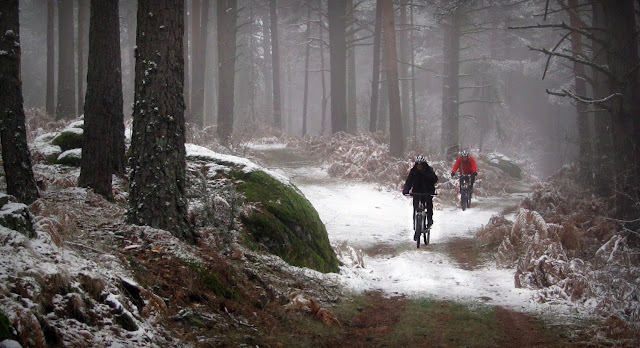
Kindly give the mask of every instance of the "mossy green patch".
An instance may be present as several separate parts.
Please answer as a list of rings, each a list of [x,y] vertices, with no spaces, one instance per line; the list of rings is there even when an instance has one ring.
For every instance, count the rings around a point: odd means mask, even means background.
[[[62,131],[56,136],[52,139],[51,143],[60,147],[63,152],[68,150],[82,148],[82,141],[83,133],[82,129],[76,128],[70,128]]]
[[[248,173],[233,169],[230,175],[242,181],[237,184],[238,191],[242,192],[249,202],[257,203],[257,208],[244,217],[243,221],[248,230],[256,241],[264,245],[273,253],[277,255],[290,264],[295,266],[312,268],[321,272],[338,272],[339,262],[329,242],[326,229],[317,212],[308,200],[293,187],[284,184],[262,171],[253,171]]]
[[[190,260],[183,260],[189,267],[197,273],[200,281],[204,289],[213,292],[215,295],[224,297],[224,298],[237,300],[239,298],[239,294],[235,290],[230,287],[225,285],[220,279],[217,274],[207,269],[201,264],[197,262]]]
[[[12,326],[4,312],[0,309],[0,341],[12,338]]]

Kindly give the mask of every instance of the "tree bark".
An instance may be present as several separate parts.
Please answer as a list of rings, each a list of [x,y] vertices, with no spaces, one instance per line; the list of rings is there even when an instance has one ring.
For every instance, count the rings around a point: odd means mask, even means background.
[[[202,128],[204,124],[204,95],[205,71],[206,49],[206,37],[207,19],[209,0],[193,0],[192,5],[193,9],[191,18],[192,22],[192,35],[193,35],[191,75],[192,79],[191,104],[191,122],[198,127]]]
[[[324,32],[324,25],[323,27],[324,20],[323,15],[319,11],[318,16],[319,25],[318,26],[320,42],[320,60],[321,82],[322,90],[321,113],[321,126],[320,135],[324,135],[326,132],[326,128],[327,122],[326,118],[328,97],[327,98],[326,81],[325,65]],[[322,0],[318,0],[318,8],[321,8]]]
[[[589,118],[587,111],[587,107],[586,103],[576,102],[577,118],[577,123],[579,150],[578,166],[582,179],[590,185],[593,185],[593,179],[591,166],[593,162],[591,144],[591,134]],[[577,95],[586,96],[587,94],[585,65],[574,62],[573,67],[575,78],[575,91]],[[574,58],[583,55],[582,40],[582,35],[574,30],[571,34],[571,45]],[[569,13],[570,17],[570,25],[577,28],[581,26],[577,13],[575,12],[578,7],[578,0],[568,0]]]
[[[55,0],[47,0],[47,67],[46,74],[47,78],[46,85],[46,114],[54,117],[55,113],[55,53]]]
[[[640,153],[637,142],[640,137],[640,87],[638,69],[639,62],[634,11],[634,5],[632,0],[622,0],[618,1],[602,1],[607,26],[608,40],[607,59],[608,65],[613,77],[609,79],[610,93],[618,93],[622,96],[615,98],[612,103],[612,134],[614,154],[616,211],[619,219],[625,221],[632,221],[638,219],[638,212],[637,205],[640,198],[639,188],[640,184]],[[633,229],[638,226],[637,222],[631,225],[626,227]]]
[[[265,98],[265,110],[267,110],[267,114],[265,116],[265,120],[272,120],[272,124],[276,124],[273,120],[273,99],[274,101],[273,92],[273,73],[271,68],[272,64],[271,46],[271,40],[269,13],[268,13],[263,16],[263,24],[262,28],[263,32],[263,45],[264,59],[262,67],[263,67],[264,88]]]
[[[219,81],[218,114],[218,135],[222,144],[228,145],[230,136],[233,131],[234,119],[235,66],[236,54],[236,40],[237,4],[237,0],[218,0],[217,12],[218,30]]]
[[[58,53],[58,73],[56,119],[70,119],[76,117],[75,87],[74,38],[73,0],[58,0],[58,24],[59,28]]]
[[[345,20],[346,12],[346,3],[342,0],[328,0],[329,37],[330,45],[330,80],[331,88],[330,92],[331,96],[331,128],[333,133],[347,130],[346,79],[347,74],[346,69],[346,24]]]
[[[118,0],[91,0],[90,12],[89,47],[86,102],[84,108],[84,128],[82,148],[81,170],[77,186],[93,188],[94,192],[102,195],[108,199],[112,199],[112,174],[119,158],[124,158],[124,147],[119,149],[114,141],[118,136],[124,139],[122,81],[121,74],[113,72],[121,72],[121,63],[119,33],[119,9]]]
[[[302,136],[304,137],[307,132],[307,111],[308,107],[309,77],[309,62],[310,58],[311,38],[311,6],[307,3],[307,15],[306,32],[306,36],[307,42],[305,50],[305,62],[304,85],[303,105],[302,124]]]
[[[78,15],[77,46],[77,60],[78,64],[77,75],[77,108],[79,114],[84,110],[85,93],[84,95],[85,90],[84,81],[86,81],[85,64],[85,45],[87,21],[89,14],[89,3],[81,0],[82,1],[78,1]]]
[[[186,165],[185,152],[184,85],[184,57],[183,44],[184,22],[184,0],[138,0],[138,18],[135,94],[131,148],[131,168],[129,200],[128,222],[168,230],[177,237],[192,241],[195,237],[187,220],[188,205],[185,196],[185,177]]]
[[[347,57],[347,132],[353,134],[357,133],[357,93],[356,58],[356,47],[353,43],[348,46]],[[353,0],[347,0],[347,16],[352,17],[354,16]],[[354,42],[357,36],[353,33],[348,36],[348,42]],[[349,32],[354,32],[354,26],[350,25],[348,29]]]
[[[398,33],[397,36],[399,40],[400,62],[399,66],[401,91],[401,104],[403,128],[403,134],[410,135],[410,112],[409,103],[410,99],[409,86],[409,67],[408,63],[409,59],[408,38],[407,30],[408,26],[407,7],[406,3],[404,1],[400,8],[399,25],[401,29]]]
[[[443,50],[444,66],[442,112],[441,152],[448,160],[452,160],[457,156],[459,149],[459,63],[460,37],[460,6],[453,11],[447,23],[444,24],[444,46]]]
[[[371,91],[369,129],[370,132],[376,132],[378,127],[378,108],[380,84],[380,56],[381,52],[380,47],[381,43],[382,19],[382,7],[381,0],[376,0],[376,10],[375,27],[373,49],[373,59]]]
[[[597,193],[603,197],[609,197],[612,193],[613,162],[614,154],[612,146],[611,131],[612,121],[610,112],[600,106],[595,106],[594,119],[594,180]],[[594,99],[602,99],[609,96],[606,76],[601,72],[595,69],[592,69],[594,84],[593,89]],[[605,28],[606,26],[603,9],[603,4],[599,1],[592,2],[593,24],[593,28]],[[594,57],[593,62],[604,67],[607,63],[605,53],[600,53]],[[601,31],[595,31],[594,33],[602,42],[606,42],[606,35]],[[597,49],[593,51],[598,52],[604,48],[594,41],[592,41],[592,45]]]
[[[20,71],[21,67],[21,58],[19,12],[18,0],[0,1],[0,58],[0,134],[2,149],[2,157],[8,194],[15,196],[21,203],[30,204],[40,197],[34,179],[29,148],[27,142]]]
[[[276,0],[269,0],[270,18],[271,45],[272,55],[272,70],[273,76],[272,80],[273,84],[273,107],[274,127],[282,129],[282,113],[280,77],[280,53],[279,48],[277,7]]]
[[[390,155],[398,158],[402,158],[404,154],[404,140],[402,124],[402,115],[400,101],[397,60],[393,4],[392,0],[382,0],[383,10],[383,21],[385,41],[385,70],[387,73],[389,109],[390,135],[390,141],[389,145]]]
[[[184,0],[184,11],[183,15],[184,27],[183,41],[184,79],[184,89],[185,115],[185,119],[191,119],[192,115],[191,104],[191,84],[192,80],[190,65],[191,67],[190,61],[191,57],[189,47],[189,40],[190,32],[188,22],[189,24],[189,0]]]

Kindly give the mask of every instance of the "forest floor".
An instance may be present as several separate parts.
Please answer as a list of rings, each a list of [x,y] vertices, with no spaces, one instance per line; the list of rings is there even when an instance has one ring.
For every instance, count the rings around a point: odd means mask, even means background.
[[[241,237],[220,231],[204,231],[197,245],[186,245],[168,233],[125,223],[126,200],[105,201],[101,196],[75,186],[79,170],[75,168],[37,164],[34,168],[36,176],[45,184],[41,200],[30,207],[44,233],[36,241],[38,247],[19,252],[14,245],[29,244],[4,230],[3,250],[16,252],[11,261],[19,270],[23,263],[34,275],[39,268],[55,264],[67,282],[79,280],[86,294],[95,293],[94,299],[85,297],[83,302],[47,313],[48,326],[41,330],[37,321],[22,323],[24,336],[15,339],[42,343],[22,346],[49,346],[226,347],[538,347],[635,346],[639,340],[627,332],[611,330],[603,337],[600,328],[607,325],[604,321],[589,319],[567,321],[495,304],[480,292],[474,301],[462,301],[423,294],[416,296],[386,289],[355,290],[343,287],[333,277],[290,267],[277,258],[241,247]],[[404,230],[396,237],[408,248],[400,250],[396,244],[382,241],[362,251],[370,261],[379,257],[444,255],[464,271],[480,271],[493,257],[477,240],[465,237],[436,238],[431,248],[416,252]],[[47,303],[46,299],[62,290],[53,288],[27,301],[16,301],[32,295],[16,284],[0,302],[6,313],[17,313],[24,303]],[[270,168],[305,167],[320,161],[296,152],[280,151],[270,158],[263,154],[254,156]],[[104,305],[103,293],[119,294],[118,299],[135,316],[138,327],[132,328],[114,319],[113,310]],[[143,291],[137,294],[125,286],[126,279],[133,279]],[[183,251],[197,255],[201,264],[186,263]],[[429,264],[414,269],[420,276],[432,273]],[[115,184],[116,191],[125,191],[126,181],[118,178]],[[25,274],[8,275],[15,280]],[[62,286],[65,294],[72,286]]]

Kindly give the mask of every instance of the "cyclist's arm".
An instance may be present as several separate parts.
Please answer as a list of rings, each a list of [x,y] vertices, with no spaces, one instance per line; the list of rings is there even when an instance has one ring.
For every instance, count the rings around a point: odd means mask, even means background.
[[[461,159],[461,157],[458,157],[455,162],[451,171],[453,173],[455,173],[460,165]]]
[[[472,173],[476,173],[477,171],[477,167],[475,159],[472,157],[470,157],[472,170]]]

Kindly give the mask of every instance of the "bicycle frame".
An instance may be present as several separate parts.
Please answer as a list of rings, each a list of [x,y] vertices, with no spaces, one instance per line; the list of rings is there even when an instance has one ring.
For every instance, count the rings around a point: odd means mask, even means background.
[[[423,235],[425,245],[429,245],[430,233],[430,227],[426,229],[424,225],[426,217],[425,211],[426,207],[425,202],[421,199],[419,199],[417,209],[414,209],[413,223],[413,227],[415,232],[414,236],[416,240],[417,244],[417,248],[420,248],[420,235]],[[410,193],[410,195],[419,198],[429,196],[435,196],[435,194],[427,193]]]

